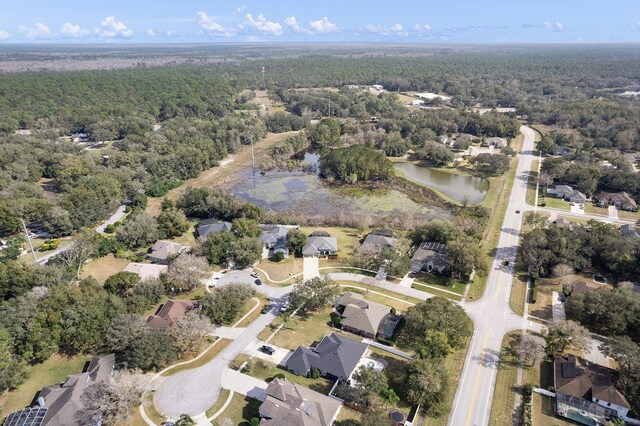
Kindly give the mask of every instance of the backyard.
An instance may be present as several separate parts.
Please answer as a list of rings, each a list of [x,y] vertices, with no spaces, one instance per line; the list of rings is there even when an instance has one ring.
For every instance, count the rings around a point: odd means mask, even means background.
[[[93,259],[84,265],[81,272],[81,278],[86,278],[91,276],[97,280],[99,284],[104,284],[107,278],[123,270],[130,261],[128,259],[120,258],[115,258],[112,253],[97,259]]]
[[[281,374],[288,381],[302,385],[320,393],[327,395],[332,387],[334,382],[322,377],[315,379],[296,375],[277,365],[269,362],[258,359],[253,359],[251,362],[250,368],[245,368],[242,372],[251,376],[270,382],[276,375]]]

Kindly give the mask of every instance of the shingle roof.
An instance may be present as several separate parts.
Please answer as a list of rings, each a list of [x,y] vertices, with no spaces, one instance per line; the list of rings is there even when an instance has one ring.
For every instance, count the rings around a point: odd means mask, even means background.
[[[187,313],[198,306],[198,302],[194,300],[167,300],[157,313],[148,317],[146,321],[146,325],[153,328],[167,327],[173,325],[178,320],[185,317]]]
[[[227,232],[231,230],[232,224],[228,222],[222,222],[215,220],[205,220],[198,223],[197,229],[197,233],[199,237],[205,236],[209,234],[213,234],[223,232]]]
[[[260,414],[262,418],[260,425],[267,426],[329,426],[335,418],[341,407],[341,401],[337,399],[319,393],[302,386],[276,377],[268,386],[266,390],[266,398],[260,407]]]
[[[292,370],[302,372],[307,372],[312,368],[316,368],[340,379],[345,379],[349,377],[355,368],[361,358],[367,350],[368,345],[340,335],[334,333],[325,336],[315,348],[298,347],[287,361],[287,367]]]
[[[324,251],[333,252],[337,252],[338,250],[337,238],[333,237],[322,237],[314,236],[307,239],[307,244],[302,248],[302,254],[306,256],[312,255],[311,256],[320,254],[320,252]]]
[[[397,244],[397,239],[390,237],[381,235],[373,234],[369,234],[358,249],[359,252],[366,253],[379,253],[386,247],[391,247],[395,249]]]
[[[165,265],[152,264],[136,263],[129,263],[123,270],[123,272],[130,272],[135,273],[139,275],[141,280],[159,278],[160,275],[166,271],[168,267]]]
[[[166,260],[172,256],[180,254],[184,250],[186,249],[186,246],[176,243],[169,241],[159,240],[152,246],[152,250],[148,257]]]
[[[377,334],[378,329],[381,322],[386,315],[390,313],[390,308],[384,305],[364,300],[362,295],[347,292],[336,301],[336,305],[345,307],[341,317],[343,317],[341,323],[343,326],[369,333],[373,335]]]

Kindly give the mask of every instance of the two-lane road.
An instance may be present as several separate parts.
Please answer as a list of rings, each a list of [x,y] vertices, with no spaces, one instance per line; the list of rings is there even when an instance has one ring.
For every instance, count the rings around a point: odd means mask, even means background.
[[[514,266],[519,243],[521,226],[526,203],[525,199],[528,177],[532,162],[536,158],[533,153],[535,135],[532,129],[522,125],[521,130],[525,138],[522,152],[518,157],[518,164],[515,179],[500,233],[495,257],[492,262],[485,292],[481,301],[464,303],[464,308],[473,321],[475,330],[461,375],[448,424],[454,426],[481,426],[489,424],[489,419],[501,346],[505,333],[523,326],[523,318],[515,314],[509,306],[509,299],[514,276]],[[538,324],[524,324],[539,330]]]

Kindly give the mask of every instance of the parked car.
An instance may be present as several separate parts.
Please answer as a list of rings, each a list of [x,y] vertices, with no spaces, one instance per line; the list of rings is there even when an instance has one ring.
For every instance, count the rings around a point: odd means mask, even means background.
[[[507,260],[505,260],[504,263],[505,266],[509,266],[510,262]]]
[[[264,345],[259,348],[260,351],[269,355],[273,355],[273,354],[275,351],[275,349],[269,346],[265,345]]]
[[[285,312],[289,309],[290,305],[288,301],[281,306],[280,311],[280,312],[284,313]]]
[[[262,282],[259,278],[255,280],[254,283],[257,285],[262,285]]]
[[[516,214],[520,214],[520,210],[516,210],[515,212]]]
[[[250,277],[259,278],[259,274],[257,272],[253,272],[250,275],[252,276]]]
[[[271,305],[265,305],[261,311],[262,314],[267,314],[265,313],[271,312],[269,311],[273,308],[272,307]]]

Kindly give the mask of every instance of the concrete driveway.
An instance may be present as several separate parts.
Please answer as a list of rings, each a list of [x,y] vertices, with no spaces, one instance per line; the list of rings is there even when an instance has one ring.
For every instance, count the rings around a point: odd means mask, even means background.
[[[249,345],[243,352],[255,358],[261,359],[278,365],[283,365],[293,352],[288,349],[283,348],[268,344],[261,340],[257,340]],[[264,345],[266,345],[276,350],[272,355],[263,352],[258,349]]]
[[[222,387],[252,398],[262,401],[265,399],[267,383],[264,381],[239,372],[226,367],[222,373],[221,381]]]
[[[319,266],[319,258],[315,257],[303,257],[303,278],[305,281],[311,279],[320,275]]]
[[[581,209],[581,205],[577,203],[573,204],[575,205],[570,205],[570,212],[573,214],[577,214],[584,215],[585,213],[584,206],[583,204]]]

